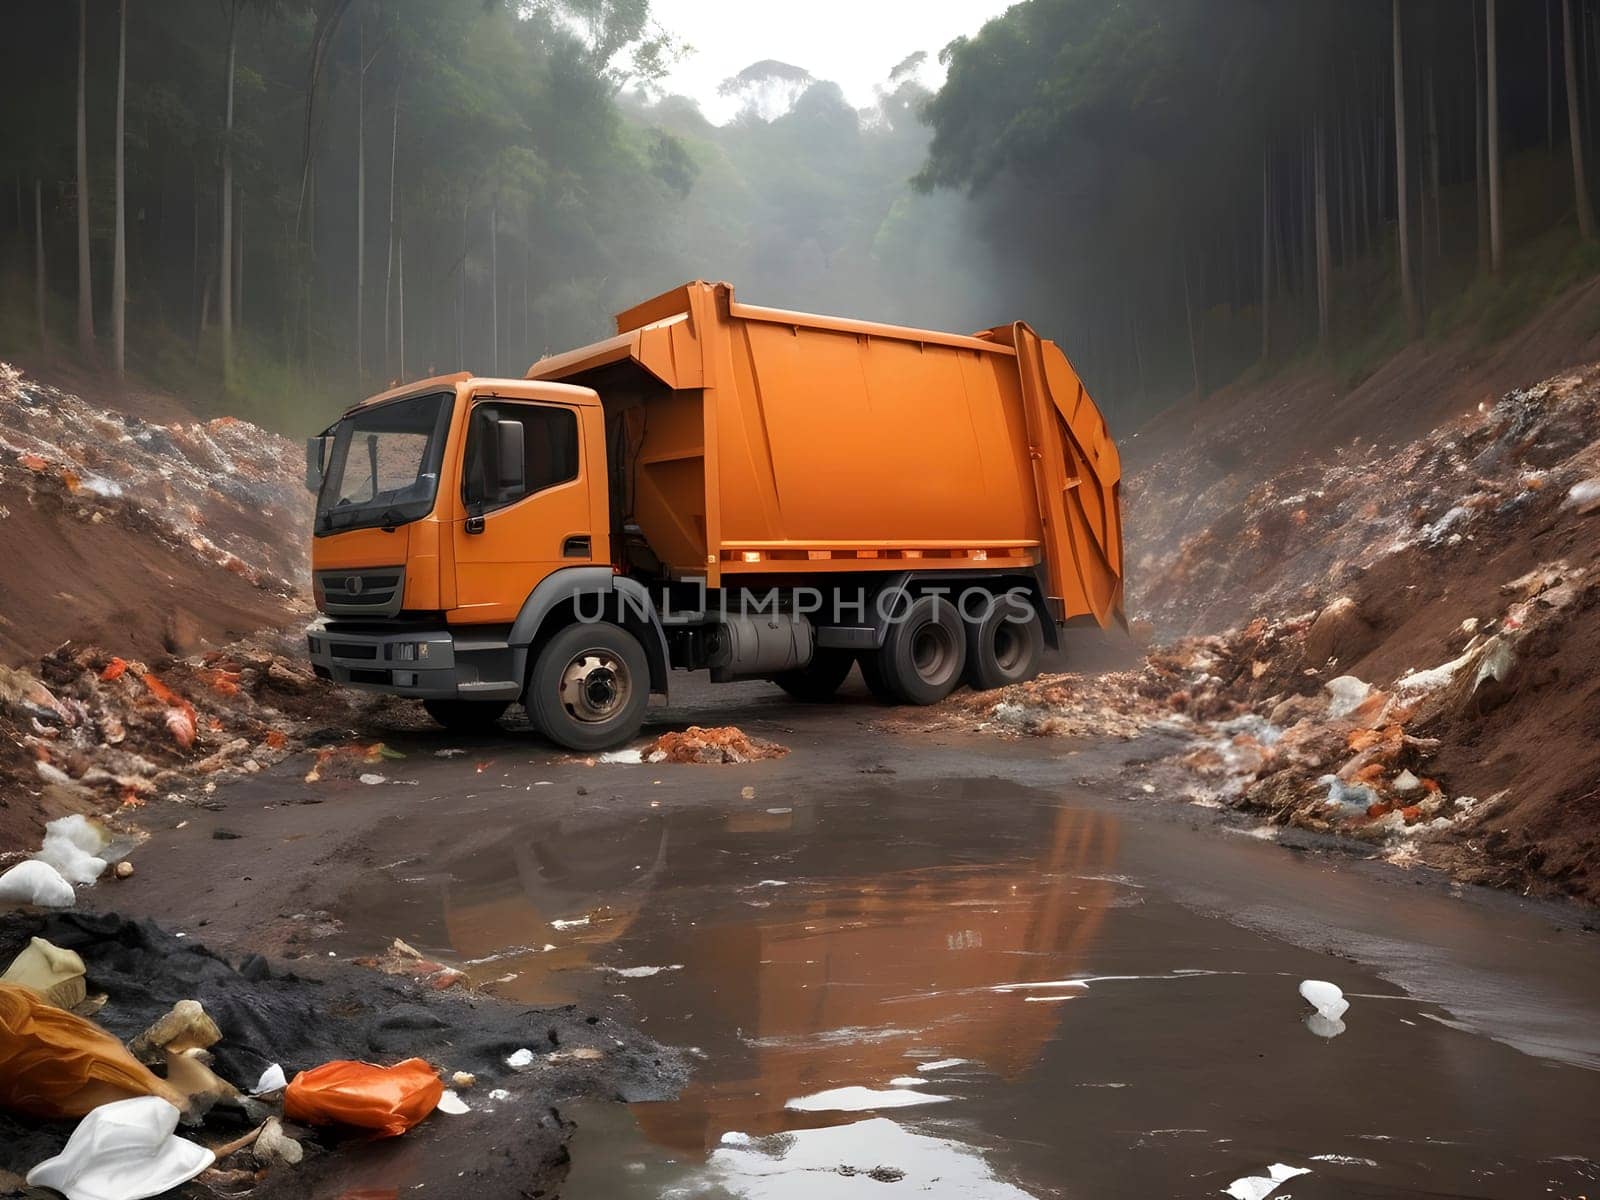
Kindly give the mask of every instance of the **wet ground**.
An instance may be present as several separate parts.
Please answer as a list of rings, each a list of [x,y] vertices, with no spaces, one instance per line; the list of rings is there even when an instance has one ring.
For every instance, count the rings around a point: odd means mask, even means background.
[[[469,743],[443,735],[384,735],[407,758],[383,762],[384,783],[301,782],[304,767],[218,791],[215,810],[176,811],[139,860],[140,874],[113,896],[220,940],[277,939],[296,953],[367,955],[396,937],[466,969],[486,991],[520,1001],[603,1005],[660,1042],[690,1049],[697,1074],[675,1102],[563,1108],[578,1124],[565,1197],[1213,1196],[1277,1163],[1304,1170],[1274,1196],[1585,1196],[1600,1190],[1600,944],[1581,914],[1468,890],[1314,848],[1289,849],[1139,789],[1139,762],[1158,748],[885,733],[863,699],[821,709],[792,705],[765,685],[689,686],[659,723],[730,723],[794,748],[786,759],[743,766],[587,765],[516,733]],[[1351,998],[1342,1031],[1309,1028],[1301,980],[1331,979]]]

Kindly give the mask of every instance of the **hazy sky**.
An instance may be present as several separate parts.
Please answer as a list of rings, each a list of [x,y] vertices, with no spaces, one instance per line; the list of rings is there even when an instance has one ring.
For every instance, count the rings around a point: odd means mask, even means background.
[[[668,91],[692,96],[711,120],[721,122],[734,115],[735,105],[717,95],[717,84],[756,60],[775,58],[804,68],[817,77],[837,81],[857,107],[872,103],[874,86],[884,81],[894,66],[916,50],[928,50],[931,59],[951,38],[976,31],[986,20],[1004,11],[1013,0],[811,0],[804,5],[770,0],[653,0],[652,10],[659,23],[695,48],[664,83]],[[934,71],[925,81],[935,85],[943,74],[935,62]]]

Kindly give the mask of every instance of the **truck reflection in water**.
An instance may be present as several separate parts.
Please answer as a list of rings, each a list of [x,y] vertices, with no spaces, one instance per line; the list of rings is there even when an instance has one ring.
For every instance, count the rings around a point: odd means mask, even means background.
[[[601,988],[628,994],[648,1035],[702,1054],[689,1087],[677,1101],[634,1107],[645,1134],[680,1153],[703,1156],[730,1130],[755,1135],[859,1120],[848,1112],[788,1110],[795,1099],[838,1088],[911,1089],[910,1076],[936,1101],[939,1075],[916,1067],[954,1058],[1009,1081],[1027,1071],[1058,1031],[1070,989],[995,990],[1007,984],[1037,983],[1086,974],[1106,913],[1129,895],[1112,877],[1119,844],[1116,818],[1017,798],[1022,814],[998,823],[975,816],[960,843],[919,838],[904,795],[883,789],[837,799],[721,815],[648,813],[620,819],[604,834],[565,835],[559,826],[531,826],[503,855],[481,852],[453,866],[444,897],[444,926],[453,952],[492,993],[533,1003],[569,1002]],[[947,787],[994,798],[994,780]]]

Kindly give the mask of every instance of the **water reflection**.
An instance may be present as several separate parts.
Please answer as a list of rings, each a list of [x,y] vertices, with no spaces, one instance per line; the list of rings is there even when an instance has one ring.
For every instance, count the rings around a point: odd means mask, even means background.
[[[1025,989],[996,995],[995,984],[1056,980],[1089,970],[1088,955],[1123,888],[1110,874],[1117,860],[1118,824],[1105,814],[1029,804],[1002,831],[977,822],[959,846],[922,837],[917,824],[898,821],[886,837],[875,796],[720,816],[665,817],[657,810],[620,818],[605,835],[566,836],[559,827],[534,830],[498,857],[481,854],[454,868],[444,896],[445,924],[454,954],[498,994],[535,1002],[566,1000],[601,985],[628,991],[647,1031],[666,1042],[697,1047],[706,1057],[689,1088],[677,1102],[637,1106],[635,1116],[650,1138],[681,1153],[709,1155],[730,1130],[753,1137],[860,1121],[849,1105],[793,1111],[789,1101],[837,1090],[917,1085],[932,1091],[951,1086],[950,1075],[978,1069],[1010,1080],[1029,1068],[1056,1033],[1067,1005],[1030,1003]],[[592,971],[597,966],[675,968],[635,979]],[[936,1074],[915,1071],[935,1059],[960,1059],[974,1065]]]

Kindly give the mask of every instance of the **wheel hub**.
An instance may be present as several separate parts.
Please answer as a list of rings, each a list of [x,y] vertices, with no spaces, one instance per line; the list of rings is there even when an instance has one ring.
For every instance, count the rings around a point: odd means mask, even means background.
[[[627,705],[631,692],[631,681],[625,664],[616,656],[605,650],[586,650],[575,656],[563,671],[560,687],[560,698],[563,705],[575,719],[588,723],[599,723],[610,719]]]

